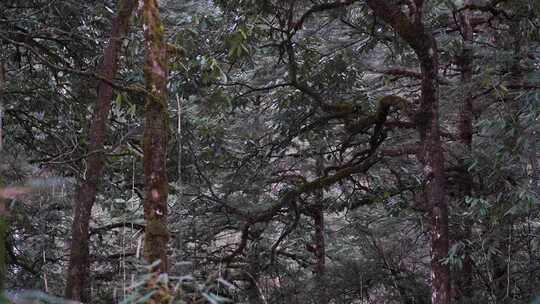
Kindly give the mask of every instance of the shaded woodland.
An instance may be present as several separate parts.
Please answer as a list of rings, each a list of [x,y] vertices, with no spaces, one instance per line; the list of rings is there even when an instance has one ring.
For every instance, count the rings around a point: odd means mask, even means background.
[[[290,0],[0,0],[0,303],[242,303],[393,304],[540,303],[540,208],[540,0]]]

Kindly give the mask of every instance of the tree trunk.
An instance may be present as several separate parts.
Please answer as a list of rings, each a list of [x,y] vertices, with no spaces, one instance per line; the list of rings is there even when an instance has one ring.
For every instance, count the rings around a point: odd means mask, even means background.
[[[430,233],[431,249],[431,264],[432,304],[446,304],[450,303],[449,267],[441,262],[447,256],[449,247],[448,230],[448,208],[445,195],[446,187],[444,173],[444,159],[439,132],[438,114],[437,81],[438,72],[435,41],[432,39],[432,54],[422,62],[422,94],[421,115],[426,115],[425,119],[418,127],[421,139],[421,151],[419,157],[423,165],[423,171],[426,175],[425,180],[426,199],[430,209],[431,229]]]
[[[103,169],[103,149],[106,132],[106,124],[113,94],[113,88],[106,81],[99,81],[98,88],[98,99],[93,114],[89,132],[89,143],[86,176],[80,183],[76,192],[70,251],[70,259],[68,267],[67,282],[65,293],[66,298],[80,301],[84,300],[85,281],[89,274],[89,224],[91,217],[91,212],[96,196]],[[117,70],[118,53],[121,47],[122,38],[128,30],[130,17],[135,5],[135,0],[120,0],[118,6],[118,14],[113,21],[109,43],[104,52],[104,59],[98,70],[105,79],[112,80]]]
[[[326,258],[325,247],[325,239],[324,234],[325,230],[324,223],[324,213],[323,209],[322,202],[318,203],[318,205],[314,211],[313,215],[315,228],[314,238],[315,248],[314,252],[316,260],[315,271],[316,286],[317,290],[318,302],[316,303],[325,304],[329,302],[327,294],[326,283],[326,267],[325,262]]]
[[[265,304],[264,300],[261,295],[260,292],[259,288],[257,285],[257,277],[253,277],[248,279],[248,284],[246,290],[247,297],[248,299],[248,303],[253,304]]]
[[[2,95],[7,85],[6,74],[6,69],[4,61],[0,61],[0,95]],[[2,152],[3,148],[3,126],[4,108],[3,101],[0,97],[0,152]]]
[[[161,22],[158,10],[157,0],[144,0],[143,10],[144,28],[144,33],[146,48],[144,72],[147,92],[146,97],[145,126],[143,142],[144,158],[143,156],[145,183],[144,214],[146,222],[144,252],[146,260],[150,263],[160,261],[159,265],[155,270],[161,272],[167,272],[168,267],[167,256],[167,247],[169,236],[167,225],[167,206],[168,184],[166,169],[166,159],[168,132],[167,93],[167,68],[166,45],[164,39],[164,28]]]
[[[377,16],[392,26],[399,36],[409,44],[416,54],[420,62],[422,78],[420,108],[416,118],[416,122],[420,137],[420,149],[417,157],[423,165],[425,197],[430,210],[429,214],[430,220],[431,273],[432,299],[432,304],[449,304],[451,295],[450,290],[450,282],[449,267],[441,262],[447,256],[449,244],[448,231],[448,208],[446,200],[446,189],[444,171],[444,158],[440,136],[438,113],[439,109],[438,90],[438,59],[436,42],[432,34],[428,33],[422,22],[422,1],[409,1],[410,18],[402,12],[400,7],[383,0],[368,0],[367,3]]]
[[[263,297],[262,293],[259,286],[259,281],[261,273],[261,264],[260,257],[261,251],[258,246],[253,246],[250,251],[248,251],[246,259],[249,267],[245,273],[247,282],[246,291],[248,303],[253,304],[265,304],[266,302]]]
[[[8,216],[7,207],[3,197],[0,195],[0,302],[4,301],[3,293],[5,285],[7,270],[7,252],[6,248],[8,227]],[[0,60],[0,96],[4,92],[6,85],[6,74],[4,62]],[[3,156],[3,139],[2,134],[3,126],[2,122],[3,112],[3,103],[0,98],[0,161]],[[0,190],[3,185],[2,177],[0,174]]]
[[[472,68],[473,52],[472,48],[473,40],[473,30],[470,21],[470,12],[466,10],[460,14],[461,24],[461,28],[463,39],[463,48],[460,59],[461,75],[461,85],[467,87],[463,101],[460,107],[458,131],[459,131],[459,139],[461,143],[469,152],[472,144],[472,129],[473,109],[471,89],[466,86],[471,84],[473,73]],[[466,0],[464,5],[470,5],[470,0]]]
[[[538,124],[531,133],[532,135],[531,153],[532,183],[532,188],[536,195],[538,200],[540,200],[540,164],[539,166],[540,158],[540,148],[539,150],[540,142],[540,124]]]
[[[7,234],[9,225],[8,224],[8,216],[7,207],[3,198],[0,196],[0,303],[3,298],[3,293],[5,286],[7,270],[7,252],[6,248],[7,240]]]
[[[472,178],[465,163],[465,158],[469,156],[472,148],[473,126],[473,100],[470,86],[472,82],[473,74],[472,66],[473,54],[473,29],[470,22],[470,12],[466,10],[460,14],[460,23],[463,40],[463,49],[458,62],[461,68],[461,78],[462,88],[466,88],[464,97],[460,107],[458,126],[459,137],[458,137],[463,149],[463,154],[460,160],[460,178],[458,181],[460,200],[463,204],[467,196],[471,196],[472,192]],[[456,285],[457,289],[456,296],[457,303],[465,303],[471,299],[473,290],[472,288],[473,280],[472,276],[473,264],[469,248],[464,248],[464,257],[462,267],[456,278]],[[466,240],[470,238],[472,224],[469,219],[465,221],[463,229],[459,235],[460,240]],[[464,5],[472,4],[470,0],[466,0]]]
[[[325,232],[324,201],[324,193],[322,189],[316,190],[315,197],[316,201],[312,211],[312,215],[314,222],[314,227],[315,229],[313,237],[314,245],[314,253],[316,261],[315,268],[315,285],[316,289],[317,303],[322,304],[327,304],[329,301],[326,285],[326,255]],[[324,176],[324,149],[321,148],[316,159],[315,170],[318,176]]]

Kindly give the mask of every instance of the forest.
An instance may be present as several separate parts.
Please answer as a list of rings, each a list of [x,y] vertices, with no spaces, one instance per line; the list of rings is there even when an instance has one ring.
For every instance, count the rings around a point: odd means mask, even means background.
[[[540,0],[0,0],[0,304],[76,303],[293,304],[540,304]]]

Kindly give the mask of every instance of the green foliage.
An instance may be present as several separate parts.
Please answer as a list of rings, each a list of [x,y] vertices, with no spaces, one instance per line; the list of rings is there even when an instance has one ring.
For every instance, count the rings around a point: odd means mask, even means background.
[[[192,303],[200,303],[204,300],[211,304],[219,304],[232,302],[225,297],[219,295],[219,293],[233,286],[229,283],[219,278],[215,279],[214,281],[210,278],[204,281],[200,281],[196,279],[191,275],[177,277],[169,276],[165,274],[152,273],[150,269],[155,269],[157,265],[149,265],[143,268],[147,270],[143,274],[139,276],[138,281],[133,283],[129,288],[130,292],[120,303],[124,304],[147,303],[173,303],[177,304]]]
[[[428,172],[423,172],[417,148],[420,140],[417,128],[422,72],[413,50],[361,0],[337,9],[317,10],[317,5],[334,1],[233,1],[166,1],[161,11],[167,42],[182,53],[170,56],[168,115],[171,128],[167,165],[169,180],[170,274],[159,276],[139,267],[143,243],[144,223],[141,198],[144,194],[141,146],[144,97],[142,93],[144,48],[140,19],[124,43],[106,135],[105,168],[90,231],[91,274],[88,291],[94,304],[121,300],[134,278],[125,303],[144,302],[157,296],[181,303],[193,298],[212,303],[228,298],[240,303],[323,303],[324,294],[334,304],[369,300],[387,303],[429,303],[429,206],[423,201]],[[470,10],[475,28],[473,43],[464,41],[460,26],[461,1],[425,1],[422,20],[437,39],[439,60],[439,120],[445,167],[451,248],[443,262],[451,267],[455,285],[471,258],[474,264],[472,293],[458,303],[528,303],[537,295],[539,280],[538,200],[533,167],[538,165],[538,127],[540,96],[538,1],[479,1],[480,5],[496,3],[495,9],[481,8]],[[70,184],[20,198],[10,205],[7,283],[9,290],[47,290],[47,295],[62,295],[72,215],[73,183],[86,177],[87,129],[96,95],[96,79],[90,75],[101,61],[115,9],[110,1],[10,1],[0,1],[0,61],[7,66],[5,91],[0,97],[4,106],[3,129],[5,154],[0,172],[6,183],[20,185],[33,176],[69,176]],[[463,99],[472,96],[472,146],[461,144],[458,129]],[[314,211],[324,214],[325,275],[314,273],[317,264]],[[460,62],[464,49],[472,52],[471,80],[463,81]],[[386,107],[380,101],[383,96],[396,96]],[[348,171],[374,161],[366,170]],[[295,25],[307,13],[301,28]],[[240,287],[231,291],[227,284]]]
[[[239,27],[236,31],[229,36],[226,41],[229,48],[228,58],[233,61],[249,56],[250,52],[246,43],[248,39],[249,34],[250,34],[248,30],[244,27]]]

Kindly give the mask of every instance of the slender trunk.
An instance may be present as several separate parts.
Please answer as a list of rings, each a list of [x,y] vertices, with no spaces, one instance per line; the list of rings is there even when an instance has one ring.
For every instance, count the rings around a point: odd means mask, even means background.
[[[314,253],[316,261],[315,268],[315,284],[317,289],[316,294],[318,299],[317,300],[319,304],[326,304],[329,302],[326,285],[326,255],[325,232],[324,203],[324,194],[321,188],[315,193],[316,204],[313,208],[312,216],[314,220],[314,227],[315,229],[313,239],[315,247]],[[324,150],[322,147],[316,159],[316,167],[315,169],[318,176],[324,176]]]
[[[459,141],[463,147],[463,156],[460,162],[461,172],[461,178],[458,182],[459,192],[461,196],[460,200],[464,202],[466,197],[472,195],[472,178],[465,163],[465,158],[470,155],[472,147],[473,127],[473,101],[470,86],[472,81],[473,75],[472,65],[473,55],[472,45],[473,41],[473,29],[470,22],[470,12],[466,10],[461,13],[460,17],[461,29],[463,40],[463,48],[459,62],[461,69],[461,79],[462,87],[465,88],[465,95],[460,106],[459,119],[458,123]],[[461,304],[471,299],[473,279],[472,275],[473,267],[473,262],[471,257],[469,248],[465,248],[462,268],[458,274],[456,280],[457,293],[456,294],[456,301]],[[466,240],[470,238],[472,221],[466,219],[463,229],[459,236],[461,240]],[[465,5],[471,4],[469,0],[465,0]]]
[[[459,129],[459,140],[469,152],[472,144],[472,129],[473,109],[471,89],[466,86],[471,84],[473,73],[472,68],[473,52],[472,48],[473,38],[473,30],[470,21],[470,11],[465,11],[461,13],[461,28],[463,39],[463,48],[460,59],[461,75],[461,84],[466,88],[465,92],[466,92],[460,109],[458,131]],[[470,4],[470,0],[466,0],[465,5]]]
[[[325,230],[324,225],[324,214],[322,204],[319,204],[314,211],[313,215],[315,228],[314,238],[315,244],[315,250],[314,252],[316,260],[315,271],[317,292],[318,298],[318,302],[316,303],[325,304],[329,302],[327,294],[326,283],[326,268],[325,261],[326,257],[325,250],[325,238],[324,234]]]
[[[540,158],[540,151],[539,147],[540,145],[540,127],[538,127],[540,124],[538,124],[532,132],[532,136],[531,141],[532,141],[531,148],[531,157],[532,179],[532,188],[536,195],[538,200],[540,200],[540,164],[539,166]]]
[[[4,199],[0,196],[0,303],[3,298],[2,294],[4,290],[5,286],[7,271],[7,252],[6,248],[7,240],[8,226],[9,228],[8,217],[8,211]]]
[[[4,93],[5,87],[7,86],[5,64],[3,61],[0,61],[0,96]],[[3,100],[0,98],[0,152],[2,152],[3,148],[3,127],[4,107]]]
[[[256,277],[248,278],[248,285],[246,289],[247,296],[248,300],[248,303],[253,304],[265,304],[265,302],[261,295],[259,288],[257,284],[258,278]]]
[[[384,0],[368,0],[367,3],[377,16],[392,26],[399,36],[409,44],[416,54],[420,62],[422,78],[420,108],[417,114],[416,122],[420,137],[420,149],[417,157],[423,165],[425,198],[430,209],[429,215],[430,219],[431,279],[433,304],[449,304],[451,296],[449,268],[441,262],[447,256],[449,247],[448,228],[448,208],[446,198],[446,189],[444,171],[444,158],[440,136],[439,124],[438,73],[438,65],[437,44],[432,34],[427,31],[422,22],[422,1],[410,1],[411,18],[402,12],[400,6],[396,5]]]
[[[324,214],[322,208],[318,207],[314,213],[315,235],[314,233],[315,247],[316,265],[315,270],[316,274],[322,279],[324,275],[325,271],[325,249],[324,226]]]
[[[72,226],[72,232],[70,252],[70,258],[67,275],[67,284],[65,292],[65,297],[79,301],[84,300],[85,281],[88,276],[89,262],[89,224],[91,217],[91,212],[96,196],[103,169],[103,149],[106,131],[106,123],[111,104],[113,89],[106,81],[100,81],[98,85],[98,96],[89,131],[89,143],[86,174],[85,178],[78,187],[75,198],[74,218]],[[118,14],[113,21],[109,43],[104,52],[104,59],[98,70],[101,75],[108,80],[112,80],[117,70],[118,55],[121,45],[121,40],[128,30],[130,17],[134,8],[135,0],[120,0],[118,5],[119,9]]]
[[[0,195],[0,302],[4,299],[2,294],[5,286],[6,277],[7,269],[7,254],[6,247],[8,224],[8,216],[7,207],[3,197]],[[0,95],[3,94],[4,90],[6,86],[6,74],[4,62],[0,60]],[[2,134],[3,126],[2,122],[3,110],[3,102],[0,97],[0,161],[3,156],[3,139]],[[3,185],[2,180],[2,176],[0,174],[0,187],[4,186]]]
[[[436,81],[438,72],[435,41],[432,47],[434,55],[427,59],[422,64],[422,115],[428,115],[425,124],[420,124],[418,128],[421,136],[422,151],[419,157],[423,164],[426,175],[425,186],[426,198],[430,208],[431,229],[430,233],[431,251],[432,304],[450,304],[450,278],[448,265],[443,265],[442,260],[447,256],[449,247],[448,230],[448,208],[445,195],[444,157],[439,133],[437,85]]]
[[[144,35],[146,42],[146,48],[144,72],[147,92],[146,99],[145,126],[143,142],[144,158],[143,156],[145,183],[144,214],[146,222],[144,252],[146,260],[150,263],[160,261],[159,265],[155,270],[166,273],[168,268],[167,255],[167,246],[169,239],[167,224],[167,206],[168,184],[166,169],[166,159],[168,132],[167,93],[167,66],[166,47],[164,39],[164,29],[159,16],[157,0],[144,0],[143,10],[144,28]]]
[[[261,251],[258,246],[254,246],[247,254],[247,260],[249,267],[247,272],[246,270],[246,277],[247,285],[246,292],[248,300],[248,303],[257,304],[265,304],[266,302],[263,296],[259,286],[259,280],[261,273],[261,268],[260,257]]]

